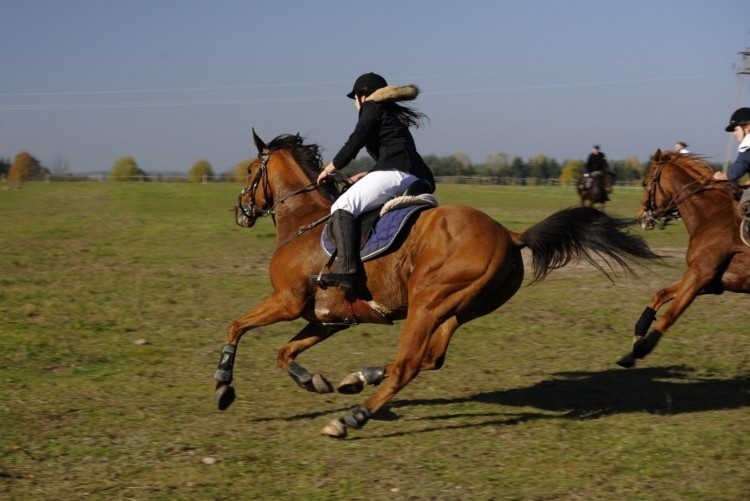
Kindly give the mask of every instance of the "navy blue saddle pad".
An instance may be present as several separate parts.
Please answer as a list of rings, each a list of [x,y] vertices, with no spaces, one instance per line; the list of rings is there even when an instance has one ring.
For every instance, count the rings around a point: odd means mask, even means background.
[[[360,251],[360,258],[362,262],[373,259],[389,250],[402,230],[413,216],[423,210],[433,208],[433,206],[427,205],[412,205],[388,212],[380,217],[373,226],[367,240],[363,245]],[[328,236],[327,226],[322,230],[321,243],[322,247],[325,253],[329,256],[333,254],[335,247]]]

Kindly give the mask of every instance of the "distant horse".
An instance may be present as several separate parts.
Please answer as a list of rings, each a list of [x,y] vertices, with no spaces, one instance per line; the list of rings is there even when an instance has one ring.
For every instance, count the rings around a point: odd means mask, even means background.
[[[750,294],[750,248],[742,243],[740,236],[740,217],[736,208],[739,189],[727,183],[712,181],[713,170],[701,157],[657,150],[646,172],[643,183],[644,191],[641,201],[642,226],[652,230],[660,219],[678,210],[690,236],[686,257],[687,268],[680,282],[660,290],[656,293],[636,324],[632,352],[617,362],[624,367],[633,367],[636,361],[651,352],[662,336],[700,294],[721,294],[726,291]],[[649,331],[659,309],[671,300],[671,305],[657,321],[655,327]]]
[[[603,210],[605,203],[610,200],[609,195],[612,191],[614,181],[612,173],[605,171],[598,171],[587,178],[582,176],[577,185],[577,190],[580,200],[580,206],[593,206],[598,203]]]
[[[337,332],[361,322],[390,324],[405,319],[396,360],[383,366],[369,366],[346,377],[337,388],[341,393],[359,393],[367,385],[380,385],[371,397],[322,429],[324,436],[346,437],[348,428],[360,428],[421,371],[436,370],[442,367],[450,339],[460,325],[492,312],[511,298],[521,286],[525,270],[520,249],[529,247],[533,255],[534,282],[543,279],[550,271],[583,258],[607,273],[595,256],[633,272],[625,260],[652,259],[656,257],[640,237],[622,231],[636,220],[615,219],[593,208],[579,207],[561,210],[520,234],[508,230],[483,212],[466,206],[445,206],[423,209],[396,250],[363,263],[357,292],[345,292],[337,288],[320,289],[314,278],[328,263],[328,258],[321,248],[321,237],[335,193],[315,183],[322,164],[318,146],[304,143],[298,135],[283,135],[265,143],[252,131],[259,156],[248,165],[248,183],[239,196],[235,211],[236,224],[250,229],[259,217],[271,215],[277,229],[277,246],[270,263],[271,293],[257,308],[231,323],[215,376],[218,409],[225,410],[236,397],[232,383],[236,350],[241,337],[251,329],[302,317],[309,323],[277,352],[277,365],[305,390],[320,393],[333,392],[333,386],[320,374],[313,374],[295,362],[296,356]]]

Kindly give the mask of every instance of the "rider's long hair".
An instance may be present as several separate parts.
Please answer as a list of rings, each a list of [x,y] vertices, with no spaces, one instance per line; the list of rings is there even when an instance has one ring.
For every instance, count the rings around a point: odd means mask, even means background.
[[[391,103],[386,103],[385,105],[393,110],[400,122],[408,127],[419,128],[423,126],[425,121],[429,121],[429,118],[423,113],[411,107],[393,102]]]

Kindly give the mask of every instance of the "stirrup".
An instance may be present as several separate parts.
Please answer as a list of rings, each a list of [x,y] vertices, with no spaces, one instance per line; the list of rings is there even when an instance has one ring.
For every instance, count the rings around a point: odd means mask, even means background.
[[[320,275],[317,281],[320,287],[324,289],[330,286],[333,287],[337,287],[344,290],[349,290],[354,289],[356,282],[356,274],[352,273],[351,274],[329,273]]]

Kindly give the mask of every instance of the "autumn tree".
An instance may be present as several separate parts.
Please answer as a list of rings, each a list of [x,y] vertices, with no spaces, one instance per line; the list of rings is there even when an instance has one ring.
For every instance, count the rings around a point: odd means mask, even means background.
[[[254,159],[248,159],[239,161],[236,165],[231,176],[233,181],[244,183],[248,181],[248,167]]]
[[[579,159],[568,160],[564,165],[560,174],[559,178],[561,185],[567,185],[575,183],[580,179],[584,171],[584,161]]]
[[[126,181],[135,180],[146,175],[144,171],[139,168],[135,160],[132,156],[125,156],[115,161],[112,170],[110,171],[109,178],[114,181]]]
[[[202,182],[205,180],[212,181],[214,176],[212,166],[206,159],[201,159],[196,162],[191,168],[188,173],[188,182]]]
[[[645,171],[645,166],[641,164],[636,156],[631,156],[626,159],[612,162],[610,162],[610,168],[614,173],[618,181],[628,181],[640,179]]]
[[[15,159],[8,172],[8,181],[17,182],[32,180],[38,180],[42,179],[49,174],[49,170],[41,165],[39,161],[26,151],[22,151],[16,155]]]
[[[486,155],[484,162],[482,165],[480,172],[486,175],[498,175],[503,169],[507,169],[510,164],[510,156],[506,153],[500,152],[498,153],[490,154]]]

